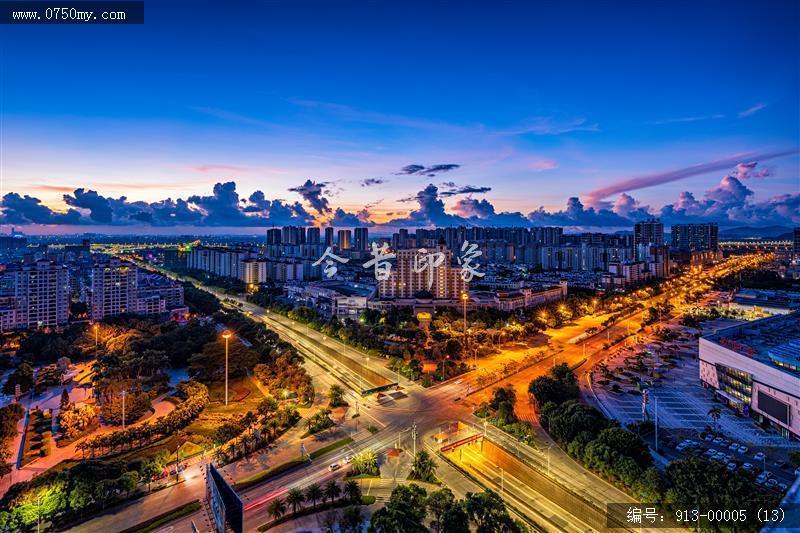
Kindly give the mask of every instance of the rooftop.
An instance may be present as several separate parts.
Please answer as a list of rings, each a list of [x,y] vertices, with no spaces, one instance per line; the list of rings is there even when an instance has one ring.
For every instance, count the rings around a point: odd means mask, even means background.
[[[716,333],[705,338],[738,353],[777,367],[790,370],[800,368],[800,311],[788,314],[770,317],[720,330]]]

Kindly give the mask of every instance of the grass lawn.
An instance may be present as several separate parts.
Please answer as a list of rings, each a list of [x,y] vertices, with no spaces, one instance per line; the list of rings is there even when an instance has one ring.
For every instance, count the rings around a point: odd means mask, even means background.
[[[229,380],[229,406],[224,406],[224,382],[215,382],[208,384],[210,400],[209,404],[196,420],[191,423],[185,430],[188,434],[204,436],[209,439],[213,438],[216,428],[224,422],[242,415],[249,411],[255,412],[258,405],[263,401],[264,397],[258,388],[249,377],[242,377]]]
[[[179,433],[187,435],[189,440],[181,445],[180,455],[182,459],[200,451],[206,446],[210,446],[216,428],[224,422],[242,415],[248,411],[255,412],[258,405],[263,401],[264,397],[258,388],[249,377],[240,377],[229,380],[229,406],[224,406],[224,382],[216,382],[208,384],[210,401],[201,414],[190,424]],[[176,435],[171,435],[146,447],[123,454],[119,457],[128,460],[151,457],[161,450],[167,450],[170,454],[170,460],[175,461],[175,453],[180,437]]]

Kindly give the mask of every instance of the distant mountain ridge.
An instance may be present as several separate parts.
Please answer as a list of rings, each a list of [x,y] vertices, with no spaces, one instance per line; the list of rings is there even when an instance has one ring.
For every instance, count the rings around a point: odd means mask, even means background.
[[[776,225],[761,227],[750,227],[746,226],[720,229],[719,234],[720,240],[755,238],[766,238],[778,240],[790,240],[792,237],[792,228]]]

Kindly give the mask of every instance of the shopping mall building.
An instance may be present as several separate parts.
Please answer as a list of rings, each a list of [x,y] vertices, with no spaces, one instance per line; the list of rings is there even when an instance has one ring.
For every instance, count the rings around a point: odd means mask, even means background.
[[[800,440],[800,311],[789,314],[774,316],[723,329],[700,339],[699,350],[700,365],[699,369],[701,381],[705,387],[713,389],[718,397],[743,414],[753,418],[766,427],[770,427],[785,437]]]

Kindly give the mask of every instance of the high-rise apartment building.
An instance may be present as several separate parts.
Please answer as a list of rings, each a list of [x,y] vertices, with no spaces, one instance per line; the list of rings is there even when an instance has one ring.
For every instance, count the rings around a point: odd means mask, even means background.
[[[324,236],[324,245],[327,247],[334,247],[334,241],[335,229],[331,226],[325,227]]]
[[[462,268],[452,266],[452,252],[444,246],[438,246],[434,248],[424,249],[417,248],[396,250],[396,263],[387,279],[378,281],[378,293],[380,298],[393,299],[409,299],[428,292],[436,299],[445,299],[458,300],[461,294],[468,291],[470,285],[462,277]],[[439,265],[424,268],[427,254],[435,254],[434,264]],[[442,256],[441,262],[437,259]]]
[[[793,255],[796,260],[800,260],[800,227],[796,227],[793,231]]]
[[[676,224],[671,227],[671,246],[676,249],[685,251],[708,250],[712,250],[716,251],[718,248],[718,233],[719,231],[717,223],[702,223],[700,224]]]
[[[241,273],[240,278],[246,285],[256,285],[265,282],[267,279],[267,261],[253,258],[242,260],[241,265]]]
[[[338,230],[338,249],[343,250],[349,250],[352,245],[352,234],[350,230]]]
[[[305,227],[301,226],[284,226],[282,229],[282,236],[281,243],[295,245],[305,243]]]
[[[281,244],[282,233],[281,229],[277,228],[272,228],[267,230],[266,235],[266,241],[267,245],[277,245]]]
[[[6,301],[2,329],[54,327],[65,325],[69,317],[69,274],[66,266],[47,260],[39,260],[33,263],[22,265],[13,265],[2,274],[3,280],[2,284],[7,290],[8,297]]]
[[[664,227],[662,222],[657,219],[650,219],[645,221],[637,222],[634,227],[634,249],[635,255],[638,260],[645,260],[647,252],[649,246],[662,246],[664,243]]]
[[[93,320],[99,320],[106,317],[129,313],[139,313],[137,302],[138,294],[138,286],[137,267],[127,262],[123,262],[116,258],[112,258],[107,261],[95,264],[91,271],[91,316]]]
[[[306,244],[320,244],[320,227],[308,227],[306,235]]]
[[[356,227],[354,230],[354,249],[360,251],[366,251],[369,249],[369,245],[368,228],[364,227]]]

